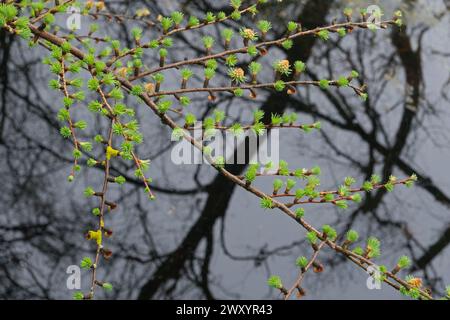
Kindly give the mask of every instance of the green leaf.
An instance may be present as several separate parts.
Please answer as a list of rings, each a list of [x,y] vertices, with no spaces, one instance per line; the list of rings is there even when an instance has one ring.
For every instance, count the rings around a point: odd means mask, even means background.
[[[357,231],[353,230],[349,230],[346,234],[346,238],[350,243],[354,243],[355,242],[359,239],[359,235]]]
[[[344,37],[347,33],[346,29],[344,28],[339,28],[337,31],[340,37]]]
[[[373,190],[373,184],[371,182],[367,181],[366,180],[363,184],[362,189],[367,192],[368,192]]]
[[[176,24],[174,25],[178,25],[183,21],[184,15],[183,13],[178,11],[175,11],[171,13],[171,17],[173,21]]]
[[[69,127],[65,126],[60,129],[60,133],[63,137],[67,139],[68,138],[71,136],[71,131]]]
[[[254,111],[253,116],[254,123],[256,123],[260,122],[263,118],[265,113],[264,112],[264,111],[258,109]]]
[[[325,41],[329,40],[329,31],[327,30],[322,30],[318,32],[317,35],[319,38]]]
[[[333,241],[337,238],[337,234],[336,230],[329,225],[323,225],[322,228],[323,233],[326,234],[328,239],[332,241]]]
[[[81,262],[80,265],[81,268],[85,269],[89,269],[91,268],[93,264],[92,260],[88,257],[84,257]]]
[[[292,48],[293,46],[293,41],[290,39],[283,41],[282,44],[281,44],[284,49],[288,50]]]
[[[88,152],[92,151],[93,147],[92,148],[92,143],[88,142],[79,142],[80,145],[83,150],[83,151]]]
[[[257,27],[262,33],[266,33],[272,28],[272,24],[269,21],[265,20],[261,20],[257,22]]]
[[[77,291],[73,293],[73,299],[76,300],[83,300],[84,298],[84,294],[82,292],[78,291]]]
[[[308,260],[305,256],[301,256],[296,259],[296,266],[300,268],[305,268],[308,264],[309,261]]]
[[[370,182],[375,185],[380,183],[381,181],[381,179],[379,175],[373,174],[371,177]]]
[[[205,17],[205,21],[208,23],[211,23],[215,21],[216,19],[216,15],[215,17],[214,13],[210,12],[207,12]]]
[[[244,93],[243,89],[239,88],[238,88],[233,91],[233,92],[236,97],[242,97]]]
[[[225,12],[221,11],[217,13],[217,20],[223,20],[227,18],[225,17],[227,17]]]
[[[167,112],[170,109],[172,105],[172,101],[170,100],[162,100],[157,103],[158,112],[163,113]]]
[[[327,193],[329,194],[325,194],[323,197],[323,198],[326,202],[330,202],[334,200],[335,198],[333,194]]]
[[[168,17],[163,17],[161,20],[161,25],[163,29],[164,32],[166,32],[172,27],[174,22],[172,18]]]
[[[358,193],[355,194],[351,196],[351,200],[355,202],[356,203],[360,203],[362,200],[362,196]]]
[[[218,156],[215,160],[215,165],[219,168],[224,168],[225,164],[225,158],[222,156]]]
[[[296,181],[292,179],[287,179],[286,183],[286,187],[287,191],[291,190],[296,184]]]
[[[274,275],[272,275],[267,281],[268,286],[276,289],[280,289],[283,288],[283,285],[281,277]]]
[[[274,83],[274,89],[279,92],[283,91],[284,90],[286,85],[284,81],[280,80],[279,80]]]
[[[210,68],[205,68],[204,73],[205,78],[207,79],[211,79],[215,76],[216,72],[214,69]]]
[[[190,16],[188,22],[188,27],[195,27],[199,25],[200,23],[199,19],[198,18],[194,16]]]
[[[74,127],[78,129],[83,130],[87,128],[87,122],[83,120],[79,120],[81,121],[78,121],[74,123]]]
[[[189,105],[190,105],[191,101],[191,99],[189,97],[185,96],[181,96],[179,101],[182,106],[185,107]]]
[[[297,23],[293,21],[289,21],[287,25],[287,29],[289,32],[293,32],[293,31],[297,30],[298,26],[298,24]]]
[[[294,68],[296,72],[296,73],[300,73],[305,71],[306,69],[306,64],[302,61],[299,60],[294,62]]]
[[[301,217],[302,219],[305,213],[305,210],[302,208],[297,208],[295,212],[296,218],[300,219]]]
[[[380,242],[377,238],[373,237],[369,237],[367,241],[367,243],[366,247],[368,251],[368,257],[371,258],[375,258],[379,257],[381,253],[380,248]]]
[[[191,113],[187,113],[185,116],[185,122],[186,126],[193,126],[196,122],[197,120],[195,115]]]
[[[286,176],[288,176],[290,174],[288,164],[286,161],[282,160],[280,160],[279,165],[278,173],[281,175]]]
[[[307,240],[312,244],[316,244],[318,240],[317,234],[313,231],[311,231],[306,234],[306,236]]]
[[[232,68],[228,70],[228,75],[234,82],[239,83],[243,83],[247,80],[244,70],[241,68]]]
[[[275,126],[279,126],[278,125],[282,124],[283,120],[282,116],[281,116],[277,114],[272,114],[271,117],[271,124]]]
[[[231,29],[230,29],[227,28],[222,30],[222,37],[226,40],[224,41],[230,42],[234,34],[234,31]]]
[[[348,86],[349,82],[349,81],[346,77],[342,76],[343,77],[340,77],[337,81],[338,86],[340,87],[344,87]]]
[[[404,255],[405,256],[401,256],[398,261],[397,264],[401,269],[406,268],[408,268],[411,264],[411,262],[408,256]]]
[[[123,185],[126,181],[125,177],[121,176],[117,176],[119,177],[115,177],[114,181],[118,184],[121,185]]]
[[[273,64],[273,68],[279,73],[287,76],[291,74],[291,69],[290,62],[287,60],[278,60]]]
[[[84,191],[84,196],[87,197],[91,197],[95,195],[95,190],[91,187],[87,187]]]
[[[113,287],[111,283],[106,282],[104,283],[103,283],[102,287],[105,291],[109,291],[109,292],[113,290]]]
[[[252,74],[256,75],[261,71],[262,67],[263,66],[259,63],[254,61],[249,64],[249,72]]]
[[[394,189],[394,184],[390,182],[389,182],[384,185],[385,189],[389,192],[392,192]]]
[[[321,173],[321,168],[318,166],[316,166],[311,169],[311,173],[314,175],[320,175]]]
[[[274,208],[274,204],[272,199],[267,197],[261,199],[260,204],[261,208],[266,209],[272,209]]]
[[[230,54],[232,55],[228,55],[226,58],[225,64],[230,67],[233,67],[237,65],[238,61],[238,59],[236,55],[234,54]]]
[[[302,189],[297,189],[295,193],[295,199],[298,200],[302,198],[305,194],[305,191]]]
[[[236,20],[234,21],[241,20],[241,16],[242,16],[240,12],[238,10],[234,10],[231,14],[231,19]]]
[[[252,125],[252,129],[257,136],[262,136],[265,132],[265,125],[263,123],[259,122]]]
[[[240,136],[244,131],[241,124],[240,123],[236,123],[232,125],[229,130],[236,136]]]
[[[335,205],[341,209],[347,209],[348,207],[347,201],[345,200],[337,200],[335,203]]]
[[[281,189],[284,184],[284,182],[280,179],[275,179],[273,182],[273,189],[275,193],[277,192]]]
[[[252,165],[246,172],[244,175],[246,181],[249,183],[253,182],[255,180],[257,173],[257,171],[258,167],[253,165]]]
[[[319,81],[319,85],[321,89],[325,89],[324,90],[329,88],[329,80],[323,79]]]
[[[124,95],[121,89],[117,87],[113,89],[112,89],[109,94],[110,97],[116,100],[120,100],[124,99]]]
[[[206,49],[209,49],[213,47],[215,41],[213,37],[209,36],[205,36],[204,38],[203,36],[202,42],[203,40],[203,44]]]

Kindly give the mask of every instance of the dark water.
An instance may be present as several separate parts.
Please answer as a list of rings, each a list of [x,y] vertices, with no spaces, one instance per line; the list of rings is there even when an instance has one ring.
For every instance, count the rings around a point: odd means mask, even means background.
[[[271,6],[260,15],[273,22],[273,32],[281,34],[287,21],[294,18],[310,28],[330,22],[348,5],[366,7],[374,3],[384,7],[387,19],[398,6],[403,9],[407,27],[402,30],[358,31],[340,41],[320,42],[310,38],[300,39],[289,53],[278,50],[260,60],[268,69],[275,58],[301,59],[307,61],[309,78],[332,78],[357,69],[368,86],[369,99],[364,103],[349,90],[301,88],[297,94],[289,97],[265,92],[255,100],[223,98],[209,104],[204,96],[199,96],[189,110],[200,117],[209,109],[219,106],[228,112],[229,118],[251,116],[251,111],[259,107],[274,112],[297,112],[301,123],[322,121],[322,131],[308,134],[290,131],[282,134],[280,152],[292,168],[322,167],[321,189],[334,189],[350,174],[362,182],[374,172],[387,177],[392,173],[402,178],[416,172],[420,178],[413,190],[399,187],[393,193],[375,192],[344,212],[325,205],[305,207],[307,220],[315,226],[332,224],[340,234],[351,228],[358,230],[362,238],[376,236],[382,239],[382,256],[376,263],[392,266],[400,255],[409,255],[413,261],[412,273],[421,277],[436,292],[442,292],[449,281],[450,208],[449,91],[450,49],[448,1],[285,1],[275,8]],[[142,297],[156,299],[187,298],[277,298],[277,294],[266,286],[268,275],[279,274],[288,285],[296,278],[295,259],[300,255],[310,255],[310,247],[304,242],[305,232],[280,212],[262,210],[256,197],[231,185],[210,167],[192,165],[176,166],[170,160],[170,134],[148,110],[131,99],[127,103],[136,110],[146,142],[137,150],[141,157],[152,160],[151,171],[158,200],[149,202],[128,163],[116,163],[114,169],[130,179],[126,187],[114,188],[112,197],[120,203],[119,209],[106,218],[115,236],[107,241],[114,254],[113,259],[99,268],[99,277],[114,284],[114,292],[99,297],[131,299]],[[102,178],[101,170],[84,169],[72,185],[65,181],[71,166],[70,146],[59,136],[56,115],[62,97],[46,88],[50,75],[46,67],[39,62],[45,53],[43,49],[30,50],[25,42],[1,32],[0,110],[0,297],[8,299],[71,298],[72,292],[66,288],[66,269],[94,250],[83,238],[83,232],[96,226],[90,211],[96,204],[81,195],[86,185],[98,186]],[[308,299],[359,299],[402,298],[384,284],[380,290],[368,290],[366,283],[368,275],[326,249],[319,257],[326,267],[322,274],[308,274],[304,283]],[[132,12],[146,3],[155,17],[181,7],[190,14],[214,10],[229,9],[226,1],[115,1],[111,9]],[[193,57],[201,46],[202,31],[218,36],[218,29],[209,28],[177,38],[169,59],[176,60]],[[100,33],[114,35],[131,47],[130,26],[117,27],[99,18]],[[76,115],[90,119],[85,139],[105,129],[104,123],[80,109]],[[271,189],[271,180],[260,179],[255,185],[266,191]],[[82,272],[83,289],[88,289],[89,274]],[[86,32],[91,20],[83,17],[81,33]],[[144,60],[153,66],[158,62],[149,54]],[[192,82],[202,84],[201,76]],[[233,166],[234,173],[244,169]],[[168,72],[168,80],[176,74]]]

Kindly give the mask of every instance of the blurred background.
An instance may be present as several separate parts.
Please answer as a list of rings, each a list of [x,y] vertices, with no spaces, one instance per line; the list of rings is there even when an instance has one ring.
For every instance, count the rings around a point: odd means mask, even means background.
[[[368,85],[369,98],[364,103],[350,90],[302,88],[292,96],[267,91],[260,93],[256,99],[232,97],[226,94],[209,103],[203,95],[195,96],[189,110],[201,119],[218,107],[227,112],[227,120],[247,119],[257,107],[269,113],[297,112],[301,123],[322,122],[322,130],[305,135],[294,130],[282,131],[280,157],[288,161],[291,168],[322,166],[322,189],[334,189],[350,174],[361,183],[375,172],[386,179],[391,173],[401,177],[417,174],[420,182],[412,189],[398,187],[393,194],[380,190],[367,195],[360,204],[353,204],[344,212],[327,205],[305,205],[306,219],[316,227],[329,223],[341,234],[353,227],[364,238],[372,235],[382,239],[382,256],[375,261],[390,267],[403,254],[412,257],[413,265],[407,272],[423,277],[426,284],[438,295],[450,281],[450,99],[450,2],[446,0],[366,1],[322,0],[270,1],[256,18],[271,20],[273,27],[270,37],[281,36],[289,19],[299,21],[306,28],[322,26],[343,18],[342,11],[345,7],[362,8],[378,4],[389,20],[397,8],[402,10],[406,27],[372,31],[357,30],[347,37],[324,42],[312,37],[298,38],[290,51],[275,47],[270,55],[260,59],[266,71],[259,81],[271,82],[273,75],[269,70],[275,58],[306,61],[308,79],[336,78],[354,69],[360,72],[360,82]],[[280,212],[262,210],[256,197],[235,187],[207,165],[175,165],[169,160],[171,151],[170,132],[145,108],[131,100],[126,103],[136,109],[145,141],[137,150],[142,159],[152,159],[150,171],[158,201],[148,201],[130,163],[115,161],[113,171],[127,177],[127,186],[113,188],[112,197],[121,205],[105,219],[115,232],[107,241],[114,257],[99,267],[100,279],[107,279],[116,288],[110,293],[98,292],[102,299],[252,299],[279,298],[279,293],[266,286],[268,275],[279,274],[288,286],[298,276],[294,260],[301,255],[310,256],[310,247],[305,241],[305,231]],[[90,211],[96,203],[81,196],[86,185],[100,186],[103,171],[84,168],[73,183],[66,182],[72,164],[70,144],[60,136],[56,114],[61,105],[61,97],[46,86],[52,75],[41,61],[46,53],[44,49],[29,49],[25,42],[0,30],[0,299],[70,299],[73,293],[66,288],[67,266],[78,264],[83,256],[92,256],[95,248],[83,238],[84,231],[96,226]],[[368,290],[366,273],[328,249],[319,255],[326,268],[322,274],[308,274],[305,280],[306,299],[402,299],[401,295],[385,285],[379,290]],[[131,16],[139,8],[148,7],[152,18],[178,10],[201,17],[208,11],[230,11],[229,1],[215,0],[116,1],[104,1],[110,11]],[[201,37],[208,33],[219,38],[221,27],[211,26],[198,31],[178,34],[168,60],[175,61],[195,57],[203,52]],[[131,28],[140,22],[118,24],[99,16],[100,34],[121,38],[123,46],[132,46]],[[89,126],[84,138],[92,137],[106,128],[103,120],[89,115]],[[238,24],[228,21],[226,26],[238,30],[242,25],[253,26],[256,21],[247,16]],[[255,184],[269,193],[272,180],[261,179]],[[82,16],[82,34],[86,33],[94,19]],[[143,56],[147,65],[157,65],[158,59],[150,53]],[[155,31],[141,22],[146,38],[155,37]],[[227,83],[225,70],[220,70],[216,83]],[[82,272],[83,288],[88,288],[89,273]],[[87,113],[79,105],[74,117],[86,117]],[[246,171],[244,166],[228,166],[236,174]],[[191,84],[202,84],[201,71]],[[175,73],[166,76],[176,82]]]

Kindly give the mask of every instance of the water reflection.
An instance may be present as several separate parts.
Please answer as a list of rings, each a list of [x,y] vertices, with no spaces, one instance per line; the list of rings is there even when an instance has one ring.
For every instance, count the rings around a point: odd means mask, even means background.
[[[357,69],[368,86],[369,98],[363,103],[351,93],[337,90],[300,89],[297,95],[289,96],[269,92],[243,103],[226,96],[211,102],[197,100],[193,108],[200,118],[216,106],[226,109],[230,118],[249,115],[249,109],[259,107],[266,112],[267,122],[271,113],[295,111],[304,122],[319,120],[324,124],[321,133],[308,136],[288,133],[283,139],[282,157],[289,159],[292,167],[310,167],[319,163],[323,169],[323,188],[334,187],[349,173],[362,181],[377,172],[386,178],[392,173],[405,176],[415,172],[421,181],[416,188],[388,194],[382,190],[372,193],[358,206],[352,206],[347,212],[337,212],[328,207],[307,207],[307,218],[315,225],[334,224],[341,233],[351,227],[359,230],[361,235],[373,235],[384,239],[382,264],[391,265],[400,254],[409,254],[414,260],[413,270],[423,275],[434,290],[442,291],[445,283],[449,282],[448,263],[450,187],[448,169],[448,69],[450,46],[441,40],[448,38],[448,10],[443,3],[428,11],[419,9],[428,1],[402,1],[407,4],[405,19],[412,18],[409,27],[404,31],[358,32],[342,40],[323,43],[312,37],[296,40],[294,48],[287,52],[280,50],[274,55],[308,62],[308,76],[313,79],[330,78]],[[277,273],[291,279],[295,277],[294,260],[309,250],[304,243],[304,232],[280,215],[261,212],[257,200],[250,195],[235,190],[235,186],[206,166],[176,167],[166,160],[170,156],[169,133],[150,115],[130,100],[139,114],[147,143],[138,152],[153,161],[152,173],[159,200],[149,204],[127,162],[118,164],[112,169],[127,178],[129,184],[113,194],[122,205],[111,217],[115,235],[111,242],[114,257],[99,273],[114,283],[116,289],[107,298],[152,299],[189,298],[252,298],[277,297],[265,284],[268,274]],[[68,298],[72,295],[66,288],[66,268],[92,252],[92,248],[82,240],[83,231],[93,226],[88,204],[80,196],[85,185],[98,183],[100,175],[85,173],[72,186],[64,181],[70,162],[70,149],[58,135],[57,111],[59,98],[47,90],[48,72],[39,62],[42,52],[27,50],[26,45],[2,32],[0,36],[1,52],[0,172],[3,179],[0,206],[0,296],[4,298]],[[307,298],[359,298],[400,297],[387,288],[378,292],[368,291],[365,284],[367,276],[328,251],[323,257],[326,267],[324,274],[306,279]],[[309,28],[329,23],[349,1],[312,1],[284,1],[281,9],[267,8],[262,14],[272,21],[274,34],[281,34],[288,15]],[[227,1],[168,1],[166,5],[176,7],[177,3],[190,14],[212,10],[228,10]],[[178,59],[195,56],[201,49],[200,36],[182,35],[176,39]],[[169,13],[166,6],[148,1],[122,1],[113,5],[112,10],[131,12],[145,3],[154,15]],[[131,47],[130,26],[115,27],[99,18],[103,31],[117,34]],[[102,126],[100,119],[93,119],[85,135],[94,135]],[[227,167],[232,173],[241,174],[246,167],[236,165]],[[395,9],[394,1],[380,1],[389,9]],[[259,183],[262,188],[271,188],[268,181]],[[269,65],[273,57],[260,60]],[[422,15],[431,15],[433,19],[420,19]]]

